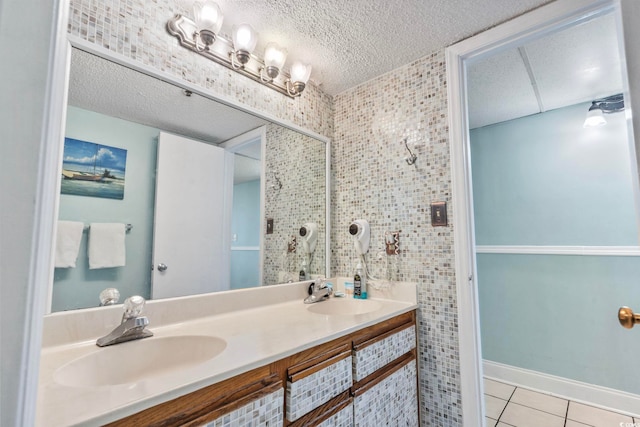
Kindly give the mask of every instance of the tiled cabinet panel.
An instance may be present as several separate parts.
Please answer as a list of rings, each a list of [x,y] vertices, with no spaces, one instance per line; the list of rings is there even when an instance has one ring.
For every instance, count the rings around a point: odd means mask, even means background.
[[[282,400],[284,396],[284,390],[280,386],[278,389],[264,396],[257,396],[244,405],[226,414],[220,416],[214,420],[203,425],[206,427],[278,427],[282,425],[284,417],[282,405]],[[192,425],[197,425],[203,421],[197,420]]]
[[[414,324],[406,326],[402,326],[379,336],[362,343],[354,345],[353,370],[354,381],[360,381],[416,347],[416,332]]]
[[[353,402],[331,417],[317,425],[317,427],[353,427],[354,423]]]
[[[375,381],[369,383],[354,393],[354,427],[376,427],[385,425],[392,426],[403,426],[410,427],[418,425],[417,383],[416,378],[417,373],[415,356],[411,354],[411,357],[403,358],[401,362],[396,364],[393,369],[389,369]]]
[[[311,411],[319,407],[350,388],[353,382],[352,377],[352,357],[350,352],[346,351],[299,372],[289,373],[286,391],[286,418],[290,421],[294,421]]]

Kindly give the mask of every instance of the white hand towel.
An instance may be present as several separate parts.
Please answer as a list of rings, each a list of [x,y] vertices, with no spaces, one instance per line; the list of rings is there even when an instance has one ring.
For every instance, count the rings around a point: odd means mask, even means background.
[[[80,222],[66,221],[58,221],[55,250],[55,268],[75,268],[78,254],[83,232],[84,223]]]
[[[125,265],[125,224],[119,223],[90,223],[88,251],[89,263],[89,268],[92,269],[118,267]]]

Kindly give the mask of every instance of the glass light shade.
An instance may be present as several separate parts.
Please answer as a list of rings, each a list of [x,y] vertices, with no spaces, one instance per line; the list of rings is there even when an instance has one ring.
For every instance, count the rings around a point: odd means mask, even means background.
[[[588,111],[586,119],[584,123],[583,127],[592,127],[605,125],[607,123],[603,113],[601,109],[595,108]]]
[[[222,25],[223,17],[222,13],[218,5],[214,1],[206,0],[208,1],[194,3],[194,10],[195,20],[198,30],[209,30],[216,34],[218,33]]]
[[[303,64],[300,62],[295,62],[292,66],[290,72],[290,77],[292,82],[298,82],[306,84],[310,76],[311,70],[311,66]]]
[[[234,48],[237,50],[241,50],[250,53],[254,51],[257,41],[257,34],[251,26],[247,24],[242,24],[233,27],[233,33],[232,35]]]
[[[284,64],[286,59],[287,51],[279,46],[275,43],[268,43],[265,48],[264,62],[266,67],[274,67],[280,70]]]

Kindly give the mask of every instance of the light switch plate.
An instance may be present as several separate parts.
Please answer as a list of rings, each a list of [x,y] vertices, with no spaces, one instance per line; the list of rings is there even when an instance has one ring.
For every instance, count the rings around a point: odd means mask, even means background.
[[[447,221],[447,217],[446,202],[432,202],[431,205],[431,222],[433,227],[442,226],[446,226],[448,225]]]
[[[266,223],[266,234],[273,234],[274,230],[274,219],[272,218],[267,218]]]

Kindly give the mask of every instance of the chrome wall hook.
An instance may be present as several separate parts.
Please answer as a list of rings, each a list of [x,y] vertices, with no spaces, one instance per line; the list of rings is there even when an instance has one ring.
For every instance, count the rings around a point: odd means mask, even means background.
[[[407,141],[407,137],[406,139],[405,137],[404,142],[405,147],[409,153],[409,156],[407,156],[404,158],[408,165],[414,165],[417,159],[417,155],[415,154],[409,149]]]

